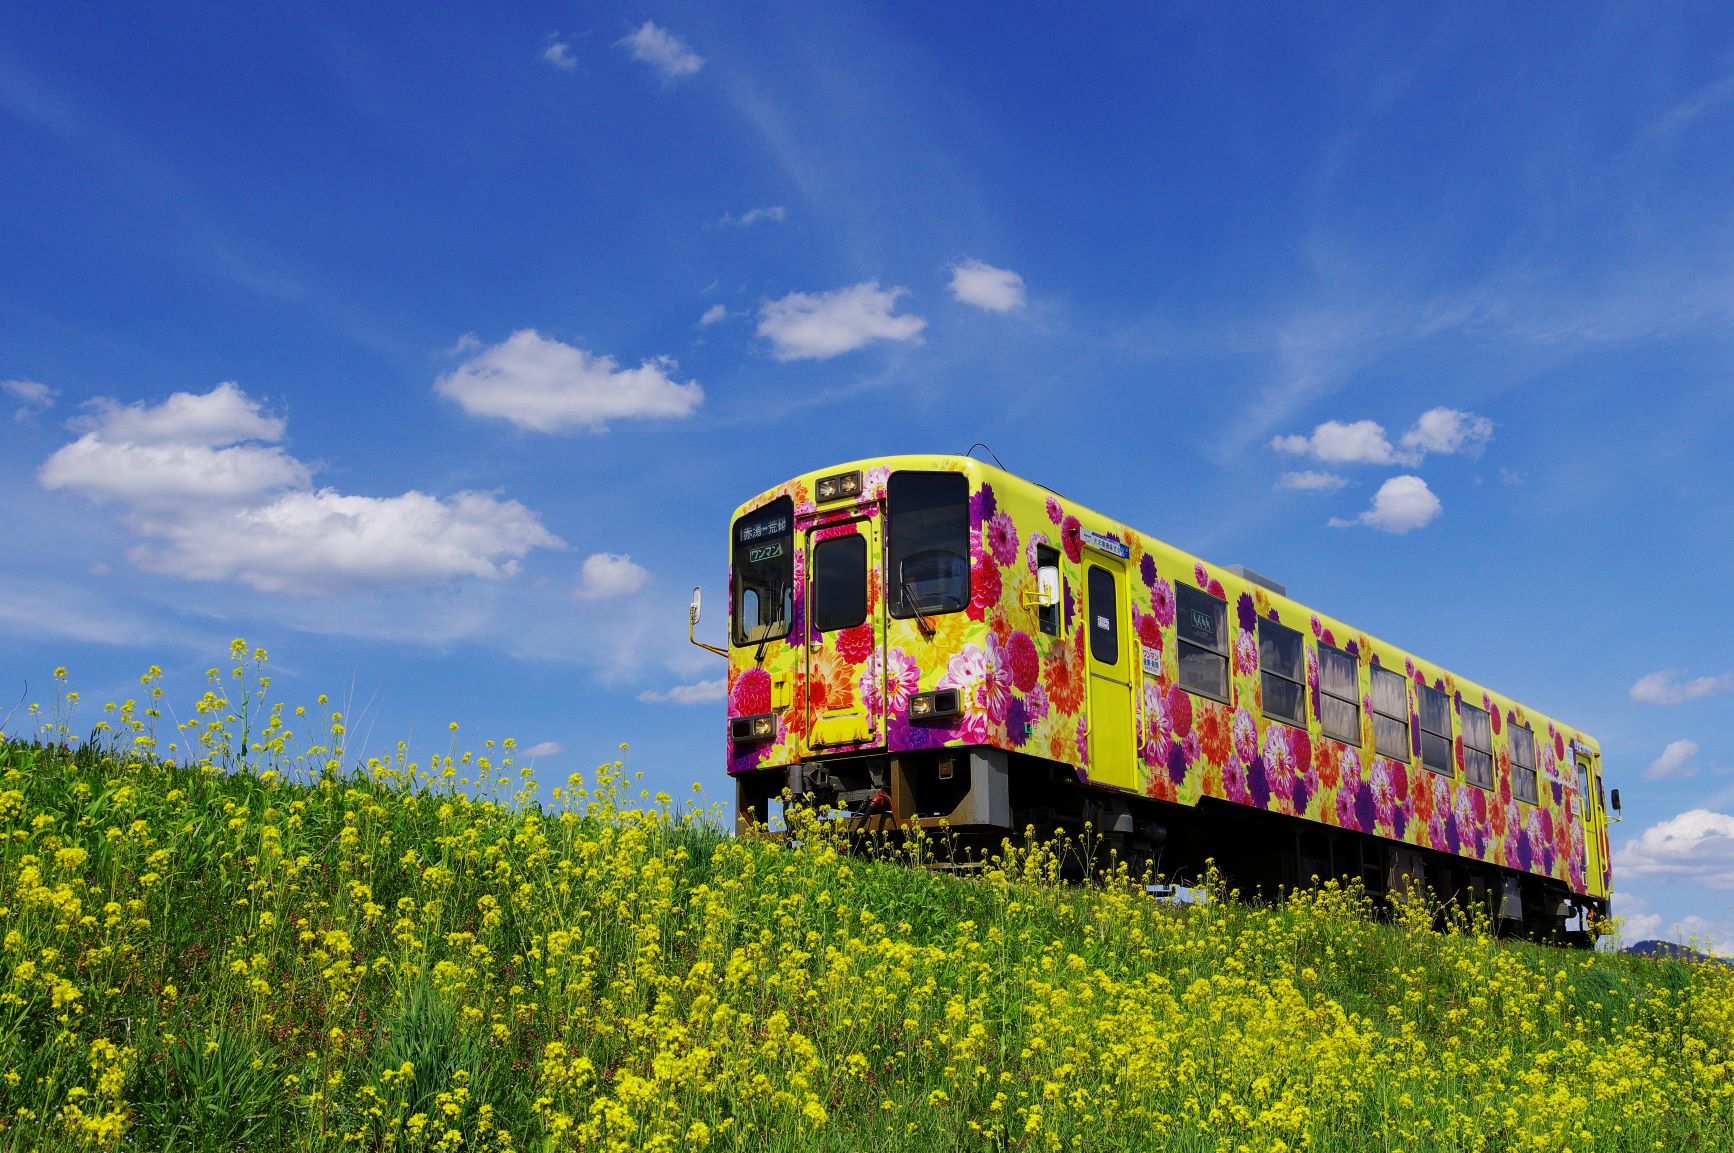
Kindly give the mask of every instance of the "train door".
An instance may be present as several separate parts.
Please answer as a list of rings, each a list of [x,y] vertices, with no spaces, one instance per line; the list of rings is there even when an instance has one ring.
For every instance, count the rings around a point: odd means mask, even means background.
[[[1586,887],[1593,892],[1599,889],[1602,876],[1602,846],[1605,815],[1599,802],[1599,782],[1596,778],[1591,755],[1588,750],[1580,748],[1575,751],[1577,770],[1578,798],[1577,807],[1584,834]]]
[[[1124,563],[1114,558],[1091,556],[1087,566],[1086,589],[1087,668],[1089,676],[1088,769],[1093,779],[1110,784],[1133,784],[1135,752],[1134,678],[1128,640]]]
[[[864,518],[812,528],[807,535],[807,642],[803,656],[804,702],[809,748],[833,750],[880,744],[884,730],[882,686],[872,692],[863,692],[863,678],[882,670],[881,553],[877,520]]]

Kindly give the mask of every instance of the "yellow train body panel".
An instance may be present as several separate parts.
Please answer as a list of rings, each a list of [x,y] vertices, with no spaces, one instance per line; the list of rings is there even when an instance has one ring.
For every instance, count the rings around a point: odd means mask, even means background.
[[[997,749],[1010,775],[1059,765],[1084,787],[1185,808],[1218,801],[1546,879],[1575,895],[1604,901],[1611,890],[1599,745],[1584,732],[1279,593],[1250,576],[1216,565],[997,468],[965,457],[878,457],[801,475],[740,505],[731,521],[728,770],[740,780],[783,781],[791,768]]]

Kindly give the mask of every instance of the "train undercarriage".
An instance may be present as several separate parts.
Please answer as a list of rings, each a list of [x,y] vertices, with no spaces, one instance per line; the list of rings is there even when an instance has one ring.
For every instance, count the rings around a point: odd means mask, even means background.
[[[966,868],[1000,849],[1006,838],[1067,839],[1076,875],[1107,861],[1124,862],[1134,875],[1148,874],[1167,889],[1197,885],[1212,867],[1226,885],[1250,899],[1270,899],[1286,891],[1330,881],[1357,883],[1380,908],[1406,893],[1426,889],[1443,902],[1483,910],[1500,934],[1581,947],[1594,945],[1593,925],[1607,916],[1607,901],[1573,894],[1557,880],[1302,819],[1208,798],[1192,808],[1082,781],[1069,766],[994,748],[950,748],[897,753],[842,756],[737,776],[737,818],[741,831],[776,825],[785,806],[827,808],[861,837],[902,838],[913,828],[925,831],[932,856],[945,867]]]

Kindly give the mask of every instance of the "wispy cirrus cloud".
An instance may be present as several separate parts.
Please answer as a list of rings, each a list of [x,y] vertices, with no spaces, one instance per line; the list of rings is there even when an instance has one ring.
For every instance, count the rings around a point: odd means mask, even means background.
[[[1346,477],[1333,473],[1324,471],[1305,470],[1285,472],[1278,479],[1274,487],[1284,490],[1311,492],[1330,492],[1339,490],[1349,483]]]
[[[1734,672],[1685,678],[1679,670],[1659,670],[1645,675],[1632,685],[1629,691],[1630,700],[1651,704],[1679,704],[1734,690]]]
[[[875,280],[828,292],[814,293],[795,292],[761,305],[758,333],[772,342],[774,358],[783,361],[802,359],[829,359],[876,341],[918,341],[927,321],[916,315],[895,313],[898,300],[909,292],[900,286],[883,290]]]
[[[635,61],[650,65],[667,84],[696,73],[703,67],[704,58],[692,51],[682,39],[649,20],[616,43],[626,49]]]
[[[616,360],[549,338],[532,329],[522,329],[501,343],[475,351],[462,365],[435,381],[435,391],[456,401],[469,414],[503,419],[531,432],[554,433],[583,429],[601,433],[611,421],[630,419],[675,419],[690,415],[703,400],[703,390],[697,382],[679,383],[668,374],[675,368],[672,358],[663,357],[645,361],[636,369],[622,369]]]
[[[718,678],[673,686],[665,690],[647,690],[638,694],[637,700],[647,703],[667,703],[685,705],[709,703],[723,700],[726,695],[726,678]]]
[[[14,412],[14,419],[20,421],[28,420],[35,415],[52,407],[58,398],[58,390],[40,382],[22,379],[0,381],[0,389],[20,402],[19,406]]]
[[[1643,780],[1687,779],[1696,775],[1697,767],[1694,762],[1700,748],[1696,742],[1686,739],[1671,741],[1664,749],[1643,771]]]
[[[724,227],[747,228],[760,223],[783,223],[787,215],[785,207],[780,204],[750,209],[740,214],[725,213],[718,223]]]

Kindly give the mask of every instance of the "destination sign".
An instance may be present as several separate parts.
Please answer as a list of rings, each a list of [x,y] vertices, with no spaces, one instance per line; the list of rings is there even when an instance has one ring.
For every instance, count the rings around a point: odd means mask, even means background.
[[[789,531],[790,521],[788,514],[784,513],[771,516],[760,520],[744,519],[737,526],[737,540],[742,543],[769,537],[786,535]]]
[[[1097,550],[1122,559],[1128,559],[1130,554],[1129,545],[1114,536],[1084,530],[1080,534],[1083,543]]]

